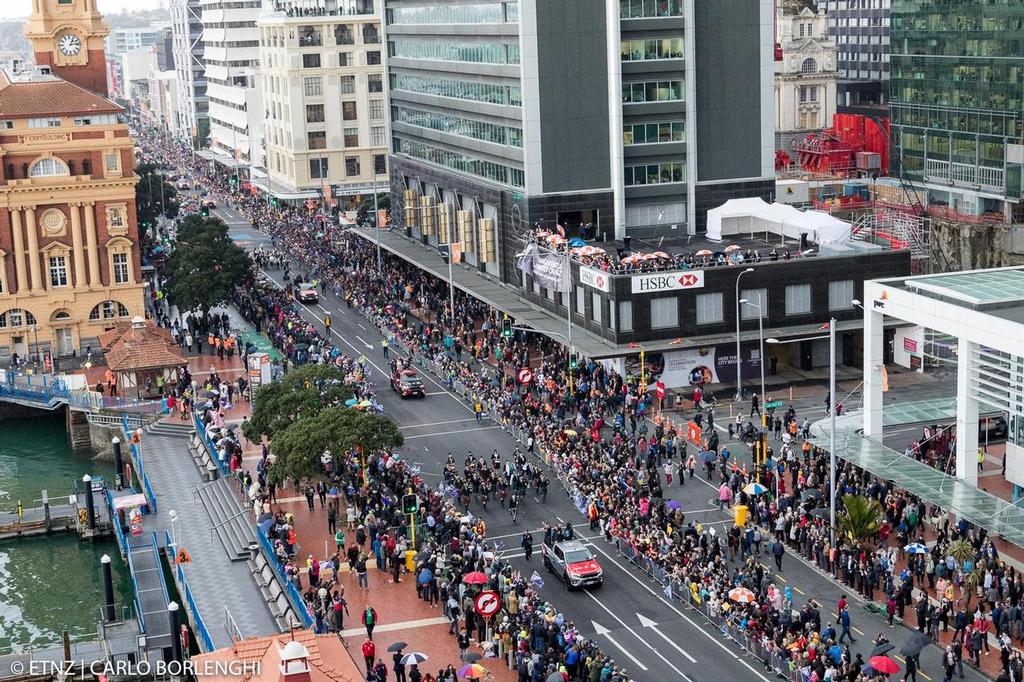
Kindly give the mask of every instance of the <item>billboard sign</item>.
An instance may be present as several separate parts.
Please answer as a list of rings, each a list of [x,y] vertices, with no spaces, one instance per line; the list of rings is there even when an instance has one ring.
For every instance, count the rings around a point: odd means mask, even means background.
[[[631,278],[631,293],[654,293],[668,291],[704,288],[704,271],[700,270],[692,271],[656,273],[636,275]]]

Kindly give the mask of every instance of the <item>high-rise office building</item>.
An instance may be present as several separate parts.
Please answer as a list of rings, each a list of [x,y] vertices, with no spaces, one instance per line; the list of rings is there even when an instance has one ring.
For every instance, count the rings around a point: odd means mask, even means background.
[[[107,39],[106,51],[113,56],[117,56],[136,49],[153,46],[162,39],[162,25],[151,25],[139,27],[128,27],[112,29]]]
[[[174,62],[177,78],[178,115],[174,133],[178,139],[189,140],[199,146],[208,132],[208,101],[206,93],[205,68],[202,37],[203,31],[200,0],[173,0],[170,7],[172,25]]]
[[[261,0],[200,0],[202,31],[203,58],[205,62],[210,130],[210,157],[235,174],[244,168],[263,165],[262,128],[265,113],[262,101],[262,79],[259,73],[259,33],[256,22],[261,11]]]
[[[890,24],[890,0],[825,0],[817,5],[826,10],[829,33],[836,42],[838,51],[838,108],[876,107],[885,103],[888,96]]]
[[[289,200],[329,196],[350,196],[372,190],[376,179],[382,192],[387,190],[387,143],[380,13],[381,0],[337,4],[325,3],[312,12],[308,0],[279,0],[268,4],[259,19],[261,72],[265,111],[266,179],[253,174],[253,184],[281,199]]]
[[[774,192],[773,57],[773,3],[768,0],[513,0],[476,2],[387,0],[385,13],[392,158],[390,172],[396,219],[401,223],[406,205],[437,205],[453,231],[461,215],[474,215],[471,233],[463,259],[506,280],[517,281],[511,258],[521,247],[521,232],[537,222],[562,225],[569,233],[588,225],[607,237],[679,235],[703,230],[706,210],[736,196],[769,196]],[[409,231],[429,242],[441,236],[431,225],[406,224]]]
[[[1024,0],[1010,0],[998,3],[951,3],[940,0],[891,0],[892,42],[890,93],[894,173],[901,173],[904,177],[927,188],[928,203],[965,216],[1001,216],[1011,220],[1022,219],[1022,165],[1024,161],[1024,45]]]

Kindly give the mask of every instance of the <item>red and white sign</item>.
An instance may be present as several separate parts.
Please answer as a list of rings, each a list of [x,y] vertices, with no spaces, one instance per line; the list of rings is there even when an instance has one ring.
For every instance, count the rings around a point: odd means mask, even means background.
[[[665,385],[660,379],[656,383],[656,393],[659,400],[664,399],[665,395]]]
[[[598,269],[587,267],[580,267],[579,271],[581,283],[606,293],[610,292],[610,279],[608,274]]]
[[[702,444],[701,435],[702,437],[702,429],[693,421],[689,421],[687,425],[687,440],[699,448]]]
[[[916,340],[909,337],[904,337],[903,344],[904,350],[910,353],[916,353],[918,350],[918,343]]]
[[[632,293],[652,293],[664,291],[704,288],[704,270],[695,270],[693,271],[658,273],[632,276],[631,281],[631,287]]]
[[[484,618],[488,618],[496,614],[501,609],[501,600],[496,592],[488,590],[482,592],[475,597],[474,602],[474,607],[477,613]]]
[[[524,384],[528,384],[532,381],[533,377],[532,371],[528,368],[523,368],[518,371],[517,376],[519,383]]]

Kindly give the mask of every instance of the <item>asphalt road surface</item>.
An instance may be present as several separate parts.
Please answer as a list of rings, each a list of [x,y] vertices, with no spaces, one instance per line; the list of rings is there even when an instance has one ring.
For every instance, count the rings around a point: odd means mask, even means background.
[[[596,533],[588,532],[587,524],[551,474],[552,482],[546,504],[529,494],[521,507],[518,524],[513,524],[509,513],[493,501],[486,512],[477,504],[470,510],[486,520],[489,538],[503,540],[506,555],[527,577],[536,569],[546,580],[543,597],[550,601],[588,637],[593,638],[637,680],[771,680],[775,676],[692,609],[666,597],[658,584],[617,555],[615,548]],[[406,438],[400,456],[420,466],[428,482],[438,482],[450,451],[460,467],[468,451],[484,457],[496,448],[505,459],[519,443],[490,420],[477,424],[470,405],[449,391],[429,373],[422,373],[428,394],[422,399],[403,400],[390,390],[378,332],[359,312],[348,308],[332,294],[327,294],[316,304],[302,306],[305,318],[321,325],[326,312],[332,314],[332,340],[348,353],[366,356],[373,368],[378,397],[388,415],[399,424]],[[605,581],[600,589],[570,592],[541,567],[540,548],[542,524],[568,520],[589,545],[604,569]],[[775,580],[779,586],[792,585],[797,609],[809,598],[821,604],[822,622],[836,622],[831,614],[843,590],[841,586],[793,555],[787,555]],[[699,476],[665,494],[681,503],[687,518],[725,530],[732,516],[717,510],[716,487]],[[846,592],[853,605],[851,616],[857,641],[852,650],[868,659],[872,640],[881,631],[898,647],[911,633],[903,627],[889,629],[882,618],[857,608],[857,597]],[[231,209],[221,206],[213,212],[227,222],[236,241],[249,249],[268,242],[267,238]],[[933,646],[921,653],[924,681],[939,680],[941,650]],[[819,396],[795,402],[799,413],[815,419],[824,415],[824,388]],[[528,564],[519,547],[519,538],[526,529],[534,530],[535,554]],[[728,444],[736,455],[749,461],[748,450],[734,442]],[[281,270],[265,273],[279,285],[283,283]],[[723,431],[726,417],[720,409],[716,419]],[[984,679],[965,665],[970,680]],[[723,444],[729,441],[726,433],[721,433]],[[762,560],[772,565],[770,556]]]

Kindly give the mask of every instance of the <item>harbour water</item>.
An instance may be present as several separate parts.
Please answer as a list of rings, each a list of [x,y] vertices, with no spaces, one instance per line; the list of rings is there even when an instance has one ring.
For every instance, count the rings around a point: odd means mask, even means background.
[[[94,638],[103,594],[100,559],[103,554],[111,555],[114,572],[115,599],[119,604],[132,601],[132,590],[127,568],[119,556],[116,541],[82,542],[73,532],[44,537],[0,541],[0,653],[6,653],[12,648],[41,648],[61,642],[62,630],[68,629],[73,640]],[[69,448],[63,416],[55,416],[0,422],[0,509],[12,511],[19,501],[27,508],[39,506],[40,490],[47,489],[52,500],[69,494],[86,473],[110,477],[111,462],[93,460],[89,453],[74,452]]]

